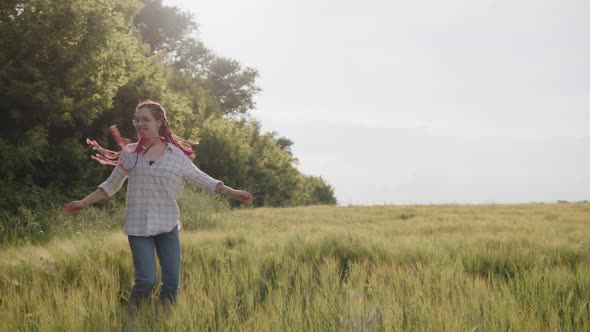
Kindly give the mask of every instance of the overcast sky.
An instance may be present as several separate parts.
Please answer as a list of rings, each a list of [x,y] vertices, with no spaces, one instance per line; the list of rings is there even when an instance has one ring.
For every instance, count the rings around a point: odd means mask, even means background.
[[[474,0],[366,1],[304,0],[164,0],[165,5],[174,5],[193,14],[199,25],[199,38],[218,54],[235,59],[260,71],[258,83],[264,91],[256,98],[257,108],[251,114],[261,122],[265,131],[276,131],[294,141],[293,151],[300,161],[298,167],[304,174],[321,176],[333,186],[340,204],[517,203],[590,200],[590,0],[516,0],[508,1]]]

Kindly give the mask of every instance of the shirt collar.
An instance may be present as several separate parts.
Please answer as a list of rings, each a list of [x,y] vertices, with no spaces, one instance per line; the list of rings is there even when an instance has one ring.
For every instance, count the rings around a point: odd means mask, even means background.
[[[165,142],[167,143],[167,147],[166,151],[169,151],[173,153],[182,153],[181,149],[172,143],[170,142]]]

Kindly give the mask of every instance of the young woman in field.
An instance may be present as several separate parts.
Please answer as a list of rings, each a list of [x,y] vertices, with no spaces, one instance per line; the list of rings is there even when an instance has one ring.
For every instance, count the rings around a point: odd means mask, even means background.
[[[135,282],[131,289],[129,300],[129,307],[136,307],[149,296],[157,281],[155,255],[156,251],[161,267],[162,285],[159,297],[161,301],[175,303],[179,285],[181,255],[179,237],[179,209],[176,201],[182,194],[183,187],[185,182],[204,190],[221,194],[242,202],[252,202],[252,194],[245,191],[232,189],[198,169],[189,158],[194,156],[194,151],[188,142],[173,135],[168,122],[164,108],[159,103],[147,100],[137,105],[133,122],[139,138],[139,142],[126,145],[115,127],[111,128],[114,138],[123,149],[118,153],[103,148],[94,141],[87,140],[99,154],[91,158],[107,165],[115,165],[113,172],[107,180],[98,186],[96,191],[79,201],[72,201],[63,208],[68,213],[75,213],[89,205],[115,194],[129,177],[124,232],[128,237],[135,270]]]

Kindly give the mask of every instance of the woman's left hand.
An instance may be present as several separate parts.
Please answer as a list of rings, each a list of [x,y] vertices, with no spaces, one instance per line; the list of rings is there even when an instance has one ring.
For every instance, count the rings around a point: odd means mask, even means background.
[[[233,190],[230,195],[231,198],[242,202],[247,203],[251,202],[253,200],[253,196],[248,192],[241,190]]]
[[[73,214],[78,212],[82,209],[86,207],[88,205],[83,201],[73,201],[64,206],[64,211],[68,213]]]

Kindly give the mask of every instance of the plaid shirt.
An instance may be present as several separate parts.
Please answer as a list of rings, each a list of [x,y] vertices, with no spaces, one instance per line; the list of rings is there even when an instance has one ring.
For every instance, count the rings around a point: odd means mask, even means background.
[[[127,190],[127,202],[124,231],[125,234],[135,236],[151,236],[171,231],[177,224],[180,229],[179,210],[176,200],[182,196],[185,181],[194,187],[213,192],[221,181],[214,179],[197,168],[187,156],[177,147],[168,142],[168,146],[162,157],[150,166],[148,156],[140,153],[137,159],[137,164],[133,168],[137,155],[123,150],[120,157],[126,169],[132,169],[128,172],[117,165],[107,180],[98,186],[110,197],[116,193],[122,186],[125,180],[129,178]],[[127,145],[134,150],[137,143]]]

